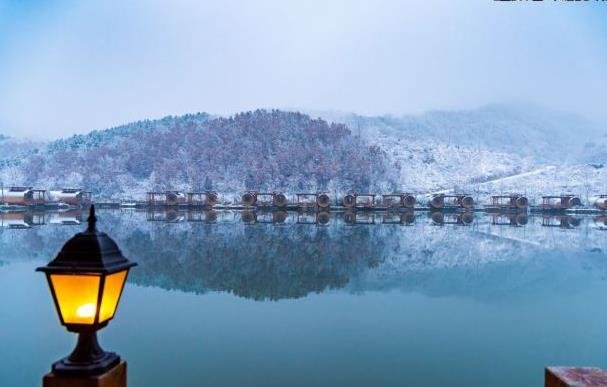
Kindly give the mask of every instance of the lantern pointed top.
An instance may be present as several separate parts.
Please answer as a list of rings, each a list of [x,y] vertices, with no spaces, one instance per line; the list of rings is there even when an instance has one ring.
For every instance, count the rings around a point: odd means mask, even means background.
[[[125,258],[117,245],[106,233],[98,231],[96,227],[97,218],[95,214],[95,210],[94,205],[91,205],[87,221],[88,225],[86,230],[77,234],[65,243],[63,247],[56,257],[45,266],[36,269],[45,272],[67,272],[74,273],[78,272],[95,273],[112,273],[126,269],[136,265],[137,264]]]
[[[87,219],[88,225],[87,231],[91,233],[95,232],[96,230],[96,225],[97,219],[95,213],[95,209],[94,204],[92,204],[89,211],[89,215]]]

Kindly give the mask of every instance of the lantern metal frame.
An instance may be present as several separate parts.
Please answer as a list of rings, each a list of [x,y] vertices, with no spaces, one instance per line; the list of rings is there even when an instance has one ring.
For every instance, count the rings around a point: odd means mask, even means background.
[[[130,268],[137,265],[123,256],[116,243],[106,234],[97,230],[96,226],[95,205],[91,205],[88,220],[88,226],[85,231],[77,234],[65,244],[55,259],[45,266],[37,268],[36,270],[45,273],[57,313],[62,324],[70,332],[78,333],[78,340],[75,348],[69,356],[54,363],[51,370],[55,373],[65,375],[76,375],[81,376],[101,374],[119,364],[120,358],[116,353],[104,351],[99,345],[97,338],[97,331],[105,327],[114,317],[125,286]],[[54,275],[92,276],[99,277],[94,320],[91,324],[66,322],[56,290],[51,278]],[[99,322],[106,283],[106,276],[126,271],[112,314],[105,321]]]

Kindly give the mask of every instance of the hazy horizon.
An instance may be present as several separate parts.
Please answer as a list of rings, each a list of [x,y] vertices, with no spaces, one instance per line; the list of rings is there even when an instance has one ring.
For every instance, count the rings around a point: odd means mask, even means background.
[[[134,1],[127,4],[114,0],[106,2],[0,2],[0,129],[0,133],[18,137],[47,139],[112,127],[133,121],[199,112],[223,115],[259,108],[278,108],[287,110],[352,112],[363,115],[392,115],[417,114],[434,110],[465,110],[502,102],[528,103],[583,116],[597,123],[606,123],[607,77],[607,33],[600,3],[512,3],[487,0],[462,1],[350,1],[287,3],[272,0],[256,2]]]
[[[186,115],[207,114],[213,117],[229,117],[249,111],[264,110],[268,111],[277,110],[288,112],[299,112],[308,115],[312,118],[321,118],[329,122],[334,122],[333,118],[340,118],[336,121],[342,123],[341,119],[351,115],[369,118],[389,117],[396,118],[421,117],[425,115],[436,113],[463,113],[480,111],[497,107],[506,110],[515,109],[516,111],[525,113],[536,112],[544,116],[548,113],[554,113],[564,117],[580,119],[584,123],[598,128],[602,123],[571,111],[553,109],[549,107],[536,104],[504,101],[500,102],[492,102],[468,108],[450,109],[430,109],[418,112],[364,114],[359,112],[333,109],[307,109],[296,107],[278,107],[264,106],[231,112],[219,113],[204,111],[196,111],[137,118],[128,121],[120,122],[103,127],[97,127],[83,128],[72,133],[61,133],[50,135],[43,133],[33,135],[27,134],[3,132],[0,125],[0,136],[4,135],[14,139],[46,142],[69,137],[73,135],[86,134],[95,131],[101,131],[147,120],[152,121],[160,120],[169,117],[180,117]]]

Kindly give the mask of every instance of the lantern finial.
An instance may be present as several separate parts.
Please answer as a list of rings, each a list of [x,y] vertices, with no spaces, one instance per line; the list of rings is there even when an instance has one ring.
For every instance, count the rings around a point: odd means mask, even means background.
[[[87,220],[88,222],[88,227],[87,231],[90,232],[95,232],[96,230],[96,225],[97,219],[95,215],[95,209],[94,205],[91,205],[90,208],[89,216]]]

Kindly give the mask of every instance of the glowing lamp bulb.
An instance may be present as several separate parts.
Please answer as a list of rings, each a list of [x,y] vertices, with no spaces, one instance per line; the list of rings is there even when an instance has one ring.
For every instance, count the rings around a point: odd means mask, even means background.
[[[78,317],[86,318],[87,317],[91,317],[95,315],[96,307],[95,309],[95,304],[91,303],[86,303],[88,304],[84,304],[77,308],[76,313]]]

